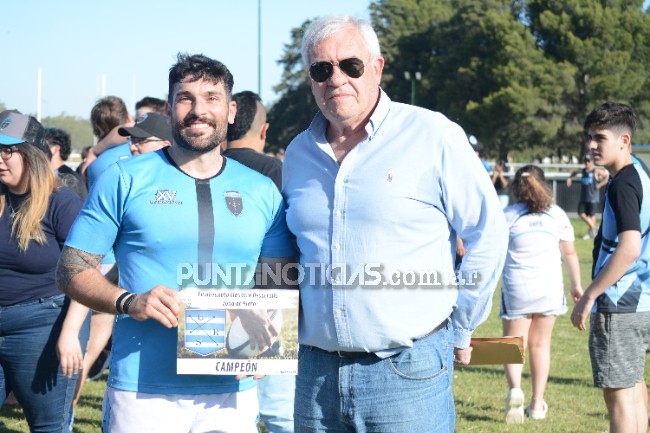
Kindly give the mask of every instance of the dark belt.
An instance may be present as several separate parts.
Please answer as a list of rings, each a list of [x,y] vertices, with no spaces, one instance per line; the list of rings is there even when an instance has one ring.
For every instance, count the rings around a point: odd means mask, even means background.
[[[373,352],[356,352],[340,351],[336,351],[336,352],[340,358],[353,359],[364,358],[377,355]],[[427,337],[439,331],[445,327],[448,323],[448,319],[446,319],[435,327],[429,332],[423,336],[417,339],[422,339]]]

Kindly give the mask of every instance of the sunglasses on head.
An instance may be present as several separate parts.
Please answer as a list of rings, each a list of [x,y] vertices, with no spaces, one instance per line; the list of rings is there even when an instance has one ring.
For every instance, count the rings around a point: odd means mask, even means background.
[[[344,74],[352,78],[358,78],[362,76],[364,72],[364,64],[361,59],[352,57],[342,60],[339,62],[319,61],[311,64],[309,70],[310,77],[315,81],[321,83],[329,79],[334,74],[334,66],[338,66]]]

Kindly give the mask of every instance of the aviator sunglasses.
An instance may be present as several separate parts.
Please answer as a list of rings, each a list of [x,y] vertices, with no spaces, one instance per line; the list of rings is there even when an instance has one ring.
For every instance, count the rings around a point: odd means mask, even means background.
[[[344,74],[352,78],[358,78],[362,76],[364,72],[364,64],[361,59],[352,57],[342,60],[339,62],[319,61],[311,64],[309,70],[310,77],[315,81],[321,83],[332,77],[334,70],[334,66],[338,66]]]

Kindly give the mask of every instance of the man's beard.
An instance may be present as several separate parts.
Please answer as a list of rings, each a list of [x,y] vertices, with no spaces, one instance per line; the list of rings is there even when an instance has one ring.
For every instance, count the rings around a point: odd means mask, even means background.
[[[176,121],[172,126],[172,135],[176,144],[185,149],[198,153],[206,153],[218,147],[226,139],[227,131],[227,121],[218,124],[213,120],[206,118],[200,118],[189,114],[185,119]],[[207,124],[213,128],[212,134],[208,136],[203,135],[199,137],[195,136],[191,136],[187,134],[186,126],[188,127],[197,120],[203,123]]]

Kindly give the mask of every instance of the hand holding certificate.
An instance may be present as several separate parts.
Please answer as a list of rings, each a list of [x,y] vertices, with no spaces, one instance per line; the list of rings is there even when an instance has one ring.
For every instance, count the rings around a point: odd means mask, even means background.
[[[177,357],[177,373],[182,374],[266,375],[297,374],[297,338],[298,290],[238,289],[183,289],[180,293],[183,300],[182,309],[179,319]]]

